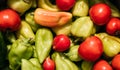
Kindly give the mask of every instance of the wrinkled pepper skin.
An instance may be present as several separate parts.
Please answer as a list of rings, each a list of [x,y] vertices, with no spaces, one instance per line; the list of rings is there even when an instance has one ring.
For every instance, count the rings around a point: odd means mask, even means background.
[[[12,45],[9,53],[8,54],[8,59],[10,64],[9,65],[10,69],[14,70],[18,70],[21,64],[21,59],[24,59],[22,58],[27,59],[28,59],[32,56],[33,52],[33,47],[29,44],[29,40],[24,40],[24,41],[19,39],[15,41]]]
[[[82,37],[84,39],[91,35],[95,33],[96,31],[95,27],[92,21],[89,16],[84,16],[86,17],[81,17],[77,19],[72,23],[71,30],[71,34],[74,36],[78,37]]]
[[[22,60],[21,69],[22,70],[42,70],[42,69],[35,65],[33,63],[26,59],[22,59],[21,62]]]
[[[51,50],[53,39],[53,35],[51,31],[49,29],[45,28],[41,28],[37,30],[35,38],[35,46],[36,50],[35,48],[37,56],[40,63],[44,63],[43,62],[45,59],[49,54]]]
[[[74,7],[73,6],[72,12],[73,16],[79,16],[79,17],[83,16],[87,16],[88,14],[89,9],[88,0],[77,0]]]
[[[79,69],[76,64],[75,64],[67,58],[61,53],[57,52],[55,52],[52,54],[52,58],[55,62],[56,66],[56,70],[79,70]]]
[[[71,61],[81,61],[83,59],[79,57],[78,52],[79,45],[73,45],[75,46],[70,46],[70,50],[69,48],[68,52],[64,53]]]
[[[25,21],[28,22],[28,23],[31,27],[33,31],[34,32],[38,31],[36,30],[41,26],[37,24],[36,24],[34,20],[34,11],[29,11],[29,12],[25,14]]]
[[[19,30],[16,32],[17,38],[22,39],[30,39],[30,43],[31,43],[35,42],[35,35],[31,27],[30,26],[26,21],[22,20],[21,22],[21,26]]]
[[[120,52],[120,39],[114,36],[109,35],[104,33],[100,33],[101,34],[96,34],[96,36],[100,38],[102,40],[103,44],[104,54],[109,57],[113,57]],[[101,35],[103,34],[103,36]]]
[[[20,13],[20,15],[24,14],[27,10],[31,8],[33,0],[7,0],[7,3],[8,7],[13,9],[19,13]]]

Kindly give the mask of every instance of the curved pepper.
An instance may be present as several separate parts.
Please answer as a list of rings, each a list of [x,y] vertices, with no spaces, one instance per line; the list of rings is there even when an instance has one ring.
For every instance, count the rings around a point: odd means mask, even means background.
[[[37,8],[34,13],[34,18],[35,22],[43,26],[50,27],[60,26],[65,24],[69,22],[72,18],[72,14],[68,12],[56,12],[48,10],[43,9],[41,8]]]
[[[29,40],[24,40],[24,41],[19,39],[15,41],[12,45],[10,50],[8,54],[8,59],[10,64],[9,65],[10,69],[15,70],[19,69],[19,68],[21,64],[21,59],[24,59],[22,58],[27,59],[28,59],[32,56],[33,52],[33,47],[29,44]]]
[[[30,8],[32,5],[33,0],[7,0],[7,3],[8,7],[12,8],[13,9],[22,15],[23,14],[29,9],[30,9]]]
[[[36,42],[35,41],[35,35],[33,31],[30,26],[26,21],[22,20],[21,22],[21,26],[19,30],[16,32],[17,38],[22,39],[28,39],[29,38],[30,39],[30,43]]]
[[[78,37],[82,37],[84,39],[91,35],[95,33],[96,31],[95,27],[92,21],[89,16],[84,16],[86,17],[82,17],[78,18],[72,23],[71,30],[72,35]]]
[[[36,54],[40,63],[44,63],[43,62],[45,59],[49,54],[51,50],[53,39],[53,35],[51,31],[49,29],[45,28],[41,28],[37,30],[35,38],[36,38],[35,41],[35,46]]]
[[[79,69],[76,64],[71,61],[65,57],[62,53],[56,52],[55,51],[52,55],[52,58],[55,62],[56,66],[56,70],[79,70]]]
[[[48,10],[53,11],[59,11],[58,7],[50,2],[50,0],[38,0],[38,7]]]
[[[79,16],[79,17],[83,16],[87,16],[88,14],[89,9],[88,0],[77,0],[75,4],[75,5],[72,10],[73,16]]]

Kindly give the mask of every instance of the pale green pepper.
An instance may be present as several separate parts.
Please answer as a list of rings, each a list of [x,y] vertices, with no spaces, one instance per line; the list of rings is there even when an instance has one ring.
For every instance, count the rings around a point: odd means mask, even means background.
[[[43,62],[45,59],[49,54],[51,50],[53,39],[53,35],[51,31],[49,30],[51,29],[45,28],[41,28],[37,30],[35,38],[35,48],[38,59],[40,63],[44,63]]]
[[[104,33],[100,33],[101,34],[96,34],[96,36],[100,38],[102,40],[103,44],[104,54],[109,57],[113,57],[120,52],[120,39],[114,36],[109,35]],[[103,34],[103,36],[101,35]]]
[[[54,52],[52,55],[52,58],[55,62],[56,66],[56,70],[79,70],[78,66],[73,62],[67,58],[66,58],[64,54],[63,56],[63,54],[58,52]]]
[[[81,61],[83,59],[79,57],[78,52],[79,45],[74,45],[69,47],[71,48],[68,50],[68,52],[63,53],[72,61]]]
[[[19,39],[15,41],[12,45],[10,50],[8,54],[8,59],[10,64],[9,65],[10,69],[14,70],[18,70],[20,68],[21,64],[21,59],[24,59],[22,58],[27,59],[28,59],[32,56],[33,52],[33,47],[29,44],[29,40],[24,40],[24,41]]]
[[[88,37],[89,36],[90,36],[96,32],[96,30],[95,26],[89,16],[84,16],[86,17],[81,17],[76,19],[72,24],[71,29],[71,34],[74,36],[78,37],[82,37],[84,39]]]
[[[87,16],[88,14],[89,9],[88,0],[77,0],[74,7],[73,6],[72,12],[73,16],[79,16],[79,17],[83,16]]]
[[[7,0],[7,3],[8,7],[9,7],[13,9],[19,13],[20,13],[20,15],[24,14],[27,10],[31,8],[33,0]]]
[[[22,60],[21,69],[22,70],[42,70],[42,69],[35,65],[33,63],[26,59],[22,59],[21,62]]]
[[[35,35],[31,27],[30,26],[26,21],[22,20],[21,23],[20,29],[16,31],[17,38],[20,39],[30,39],[30,43],[34,43],[35,41]]]

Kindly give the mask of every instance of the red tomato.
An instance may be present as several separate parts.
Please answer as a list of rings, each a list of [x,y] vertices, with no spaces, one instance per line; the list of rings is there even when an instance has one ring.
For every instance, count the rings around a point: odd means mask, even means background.
[[[103,3],[99,3],[95,4],[90,8],[89,13],[90,16],[93,21],[96,25],[102,25],[106,24],[109,20],[111,16],[111,10],[109,6]]]
[[[89,36],[86,40],[81,43],[78,49],[78,52],[81,58],[85,59],[83,60],[92,61],[97,61],[95,60],[99,59],[103,52],[103,45],[101,41],[98,37],[94,36],[90,37]]]
[[[64,10],[67,11],[71,9],[74,5],[76,1],[77,0],[56,0],[56,4],[60,10]]]
[[[118,54],[112,59],[112,63],[111,63],[113,68],[116,70],[120,70],[120,54]]]
[[[61,35],[58,35],[54,38],[53,43],[53,49],[57,51],[60,51],[61,52],[66,50],[69,49],[70,45],[70,41],[69,37],[65,36],[67,35],[59,34]]]
[[[1,11],[0,12],[0,30],[5,31],[8,29],[12,30],[10,31],[15,31],[19,28],[21,21],[20,17],[14,10],[10,9],[5,9]]]
[[[46,70],[55,70],[55,62],[51,59],[49,58],[51,57],[47,57],[43,63],[43,69]]]
[[[120,31],[120,19],[118,18],[113,17],[113,19],[112,17],[108,23],[107,22],[106,28],[106,32],[109,34],[114,35],[118,32],[116,31]]]
[[[96,62],[94,66],[93,65],[93,70],[113,70],[112,67],[111,65],[110,67],[110,64],[108,62],[104,60],[99,60],[101,61]]]

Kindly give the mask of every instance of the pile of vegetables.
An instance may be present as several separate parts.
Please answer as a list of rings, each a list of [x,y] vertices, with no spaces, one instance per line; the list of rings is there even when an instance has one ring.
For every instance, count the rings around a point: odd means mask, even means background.
[[[109,0],[0,0],[4,2],[4,3],[0,5],[0,70],[120,70],[120,15],[120,11],[117,6],[116,6]]]

